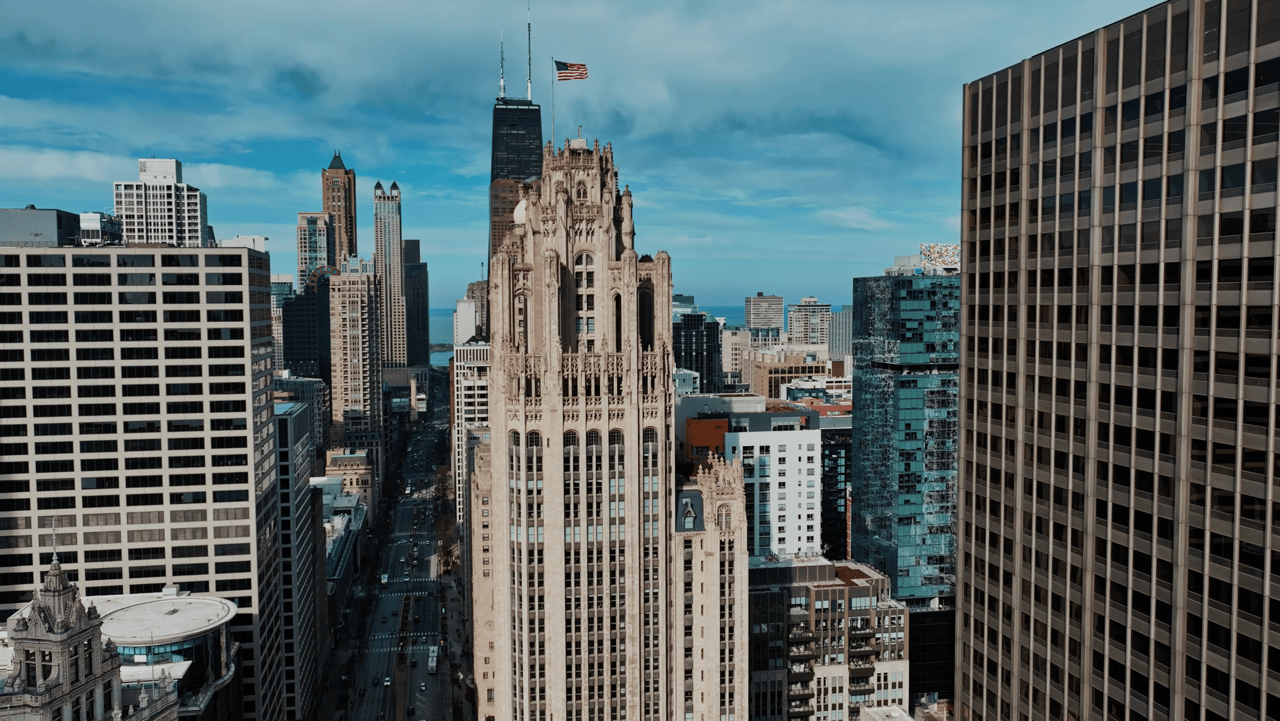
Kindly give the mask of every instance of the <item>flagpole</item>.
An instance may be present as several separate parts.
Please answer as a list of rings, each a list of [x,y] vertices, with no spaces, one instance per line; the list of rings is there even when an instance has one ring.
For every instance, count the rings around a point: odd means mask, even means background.
[[[555,133],[555,105],[554,90],[557,78],[554,58],[552,56],[553,64],[553,75],[551,83],[552,111],[552,142],[553,150],[556,148],[557,144]]]

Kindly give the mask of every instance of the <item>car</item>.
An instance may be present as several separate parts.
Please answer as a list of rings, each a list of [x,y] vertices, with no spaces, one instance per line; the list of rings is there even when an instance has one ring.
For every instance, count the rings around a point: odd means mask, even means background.
[[[426,683],[424,682],[420,683],[419,690],[422,691],[426,691]]]
[[[362,697],[366,695],[367,689],[363,687],[360,687],[358,694],[359,697]]]
[[[385,677],[384,680],[384,687],[389,687],[391,684],[391,678],[389,677]]]
[[[410,667],[412,668],[416,668],[418,664],[418,660],[415,658],[410,660]],[[416,640],[415,638],[415,642],[416,644]]]
[[[398,616],[399,614],[398,608],[397,610],[393,610],[392,614],[390,615],[394,616]]]
[[[416,713],[416,708],[411,706],[407,708],[406,713],[409,716],[414,716]]]
[[[381,623],[385,624],[388,623],[388,617],[384,615],[381,619]]]
[[[372,680],[372,687],[373,685],[375,687],[379,685],[379,681],[375,676]]]
[[[419,620],[419,617],[420,616],[416,615],[413,618],[413,620],[416,624]]]

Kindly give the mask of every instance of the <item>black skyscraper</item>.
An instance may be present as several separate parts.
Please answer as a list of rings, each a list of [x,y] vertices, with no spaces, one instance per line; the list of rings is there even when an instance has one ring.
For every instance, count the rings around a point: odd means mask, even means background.
[[[523,180],[532,177],[541,177],[542,167],[542,132],[540,106],[524,99],[498,98],[495,102],[493,117],[493,130],[491,164],[491,182],[504,179]]]
[[[491,166],[490,209],[490,256],[514,226],[513,213],[518,200],[518,191],[521,182],[532,177],[542,177],[542,133],[540,107],[529,100],[498,97],[494,105]]]

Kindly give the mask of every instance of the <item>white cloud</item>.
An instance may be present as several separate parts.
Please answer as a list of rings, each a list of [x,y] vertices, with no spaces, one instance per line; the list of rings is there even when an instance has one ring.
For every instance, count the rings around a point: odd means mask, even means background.
[[[882,230],[895,227],[893,223],[874,216],[871,210],[862,207],[850,206],[844,208],[820,211],[818,215],[829,222],[850,228],[873,231]]]

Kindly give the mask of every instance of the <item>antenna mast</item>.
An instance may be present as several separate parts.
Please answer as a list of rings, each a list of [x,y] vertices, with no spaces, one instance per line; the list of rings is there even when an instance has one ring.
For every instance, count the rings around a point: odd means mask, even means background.
[[[531,0],[527,0],[527,43],[528,59],[527,82],[527,100],[531,100],[531,68],[532,64],[531,59]]]
[[[502,34],[500,30],[500,80],[499,99],[505,98],[504,57],[504,48]]]

